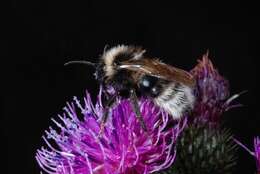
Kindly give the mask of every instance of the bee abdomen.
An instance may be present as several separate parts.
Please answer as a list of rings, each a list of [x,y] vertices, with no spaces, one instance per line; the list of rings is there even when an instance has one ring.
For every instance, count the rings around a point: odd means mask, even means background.
[[[178,119],[182,117],[185,113],[192,109],[194,104],[195,99],[192,88],[190,88],[181,84],[171,83],[160,95],[155,98],[154,99],[154,103],[161,107],[162,108],[171,115],[174,119]]]

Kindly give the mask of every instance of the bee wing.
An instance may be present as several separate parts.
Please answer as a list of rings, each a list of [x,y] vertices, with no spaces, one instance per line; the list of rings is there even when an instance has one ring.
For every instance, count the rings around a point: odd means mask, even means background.
[[[144,73],[163,79],[171,81],[174,81],[182,83],[185,85],[191,86],[191,87],[195,85],[195,80],[192,75],[188,72],[183,70],[166,64],[159,61],[160,60],[148,59],[141,59],[141,60],[130,62],[124,62],[121,66],[120,64],[119,68],[126,69],[133,71],[136,71]]]

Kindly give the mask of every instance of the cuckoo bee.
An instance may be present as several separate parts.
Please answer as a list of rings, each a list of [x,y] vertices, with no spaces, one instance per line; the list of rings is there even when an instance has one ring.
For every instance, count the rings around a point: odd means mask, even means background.
[[[140,112],[138,104],[138,98],[142,96],[150,98],[158,106],[163,109],[175,119],[181,118],[185,113],[190,111],[193,109],[196,98],[194,92],[196,81],[190,73],[186,71],[164,63],[157,59],[144,56],[145,50],[139,47],[120,45],[119,46],[113,47],[105,51],[100,57],[99,62],[95,63],[84,61],[71,61],[65,64],[65,65],[73,63],[82,63],[94,66],[96,70],[94,74],[96,79],[105,87],[112,87],[116,93],[111,95],[106,103],[105,108],[109,108],[115,101],[116,96],[120,96],[124,98],[129,98],[133,107],[133,110],[138,118],[143,129],[146,130],[145,124]],[[104,114],[101,125],[104,125],[108,114]]]

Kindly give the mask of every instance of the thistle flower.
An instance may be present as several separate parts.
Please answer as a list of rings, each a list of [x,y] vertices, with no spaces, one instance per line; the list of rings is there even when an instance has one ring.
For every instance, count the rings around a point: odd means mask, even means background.
[[[240,96],[240,95],[246,91],[236,94],[230,97],[229,87],[229,83],[224,77],[219,74],[217,69],[215,69],[212,63],[208,57],[208,53],[203,55],[202,60],[199,60],[197,65],[191,72],[196,79],[197,83],[197,103],[192,113],[193,119],[189,119],[192,124],[198,123],[199,124],[203,123],[207,124],[211,126],[218,126],[220,123],[221,117],[224,112],[232,108],[237,107],[242,105],[238,104],[232,104],[233,100]]]
[[[123,100],[119,99],[117,107],[110,108],[109,115],[103,134],[100,134],[100,120],[104,113],[104,109],[101,102],[102,89],[98,97],[97,102],[94,107],[88,91],[84,100],[83,107],[75,96],[74,102],[70,103],[64,108],[65,112],[63,116],[59,116],[60,121],[52,120],[60,130],[57,131],[51,127],[46,133],[47,137],[42,136],[48,148],[42,147],[36,154],[36,159],[41,168],[46,172],[50,174],[132,174],[146,174],[161,170],[170,166],[174,161],[176,153],[175,143],[180,133],[186,124],[186,119],[176,122],[169,128],[167,125],[170,118],[167,113],[154,106],[152,102],[146,99],[140,99],[139,104],[142,115],[148,128],[148,132],[144,132],[137,120],[135,114],[132,112],[131,105],[128,100]],[[77,111],[81,111],[80,115]]]
[[[188,125],[177,142],[177,151],[178,153],[174,165],[170,167],[170,168],[158,173],[163,174],[190,174],[188,173],[197,174],[211,174],[215,173],[230,174],[233,170],[236,163],[236,144],[232,141],[232,135],[228,129],[222,130],[220,126],[221,124],[221,117],[224,112],[234,107],[240,106],[240,104],[232,104],[234,99],[238,98],[242,93],[229,96],[229,83],[224,77],[220,75],[208,57],[208,53],[206,53],[199,62],[198,64],[191,72],[196,79],[197,85],[197,99],[196,104],[192,112],[190,117],[188,117]]]
[[[236,139],[234,139],[235,142],[251,154],[251,155],[255,157],[257,170],[258,174],[260,174],[260,139],[258,136],[254,138],[254,151],[249,150],[248,148],[239,141]]]

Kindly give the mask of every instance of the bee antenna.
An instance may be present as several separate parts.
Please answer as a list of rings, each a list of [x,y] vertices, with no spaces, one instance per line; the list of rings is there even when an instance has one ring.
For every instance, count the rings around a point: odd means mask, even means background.
[[[79,60],[77,61],[70,61],[65,63],[64,66],[66,66],[72,64],[84,64],[96,67],[96,63],[91,62],[89,61]]]

